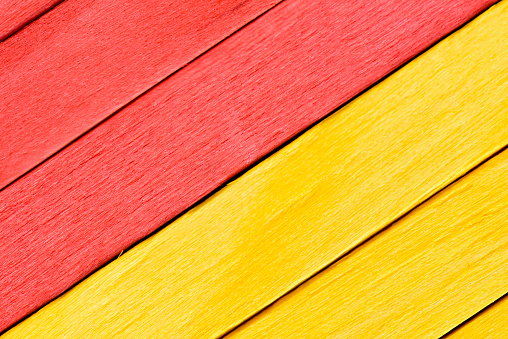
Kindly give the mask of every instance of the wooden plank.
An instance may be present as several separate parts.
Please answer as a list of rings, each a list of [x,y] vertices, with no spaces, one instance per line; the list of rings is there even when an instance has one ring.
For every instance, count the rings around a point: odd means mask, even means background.
[[[478,339],[503,339],[508,338],[508,297],[504,297],[458,328],[443,338],[452,339],[469,339],[473,338]]]
[[[2,0],[0,3],[0,42],[6,39],[26,25],[61,2],[63,0]]]
[[[0,45],[0,189],[17,179],[159,82],[280,0],[200,0],[184,1],[136,0],[128,1],[68,0]],[[338,5],[336,1],[328,0],[336,6],[331,22],[340,19],[337,28],[313,22],[314,31],[331,31],[344,37],[336,41],[332,38],[316,46],[297,46],[298,34],[278,40],[289,44],[283,48],[286,52],[305,47],[308,59],[317,55],[338,68],[343,76],[339,81],[348,97],[355,93],[401,63],[445,34],[484,9],[497,0],[427,0],[408,8],[414,1],[407,0],[395,5],[393,0],[348,2]],[[280,27],[281,18],[276,24],[267,23],[261,34],[288,30]],[[333,55],[325,57],[337,45],[346,52],[340,61]],[[254,48],[253,40],[264,45],[263,37],[254,32],[252,37],[248,37],[249,46]],[[283,85],[299,75],[281,72]],[[403,36],[404,30],[415,33],[413,42]],[[272,56],[269,48],[262,56],[261,63]],[[319,72],[313,79],[312,87],[321,81]],[[319,67],[329,70],[322,61],[307,70]],[[367,33],[377,29],[375,34],[358,34],[360,27]],[[333,17],[334,13],[343,13],[349,17]],[[303,34],[314,34],[311,29],[302,29]],[[365,66],[365,74],[360,72],[358,65]],[[284,23],[298,30],[293,22]],[[365,60],[370,62],[370,67],[362,64]],[[382,70],[371,71],[374,65]],[[241,59],[242,66],[250,60]],[[309,61],[301,66],[304,70]],[[374,16],[382,20],[371,20]],[[385,35],[388,28],[393,30]]]
[[[0,230],[0,328],[4,328],[16,320],[43,305],[116,256],[119,252],[160,227],[240,171],[386,74],[490,2],[463,0],[464,8],[444,1],[420,2],[394,0],[379,2],[361,1],[338,6],[336,1],[328,0],[313,1],[295,0],[282,4],[174,75],[26,176],[0,193],[0,223],[8,226]],[[487,144],[480,152],[489,152],[492,144]],[[384,20],[369,20],[373,16]]]
[[[14,36],[0,44],[0,118],[0,189],[19,177],[156,84],[274,5],[281,0],[191,0],[183,1],[139,0],[113,0],[109,1],[87,0],[67,0]]]
[[[437,338],[446,333],[466,318],[477,312],[508,291],[508,151],[505,151],[413,211],[409,215],[344,258],[281,299],[225,338],[433,338]]]
[[[508,143],[508,99],[505,94],[508,86],[508,50],[500,47],[507,39],[506,5],[505,1],[474,21],[329,118],[324,121],[155,235],[144,241],[8,332],[5,337],[137,337],[216,337],[240,323],[411,209]],[[101,244],[105,245],[120,235],[110,232]],[[146,201],[157,199],[157,195],[144,196]],[[100,202],[113,208],[105,198]],[[118,210],[127,204],[118,203]],[[162,186],[165,179],[155,182]]]

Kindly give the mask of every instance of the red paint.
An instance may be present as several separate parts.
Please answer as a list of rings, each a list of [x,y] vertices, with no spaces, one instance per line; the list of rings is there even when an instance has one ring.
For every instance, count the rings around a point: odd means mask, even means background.
[[[315,0],[293,0],[284,2],[159,85],[30,173],[0,192],[0,225],[0,330],[55,297],[142,237],[146,236],[237,173],[373,83],[494,2],[490,0],[411,0],[357,1]]]
[[[6,39],[27,24],[63,0],[2,0],[0,3],[0,42]]]
[[[0,189],[31,169],[86,131],[239,28],[281,0],[188,0],[182,1],[144,0],[67,0],[10,38],[0,44]]]

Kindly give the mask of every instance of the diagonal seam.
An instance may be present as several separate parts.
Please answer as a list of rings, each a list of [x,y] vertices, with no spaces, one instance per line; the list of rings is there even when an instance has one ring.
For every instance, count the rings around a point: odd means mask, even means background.
[[[299,282],[290,289],[276,298],[265,306],[246,318],[238,324],[227,330],[222,334],[215,338],[220,339],[224,338],[262,313],[282,298],[296,290],[305,283],[321,273],[371,240],[411,213],[411,212],[427,202],[435,196],[468,175],[499,154],[508,149],[508,143],[501,146],[464,173],[460,175],[456,178],[424,199],[392,221],[351,248],[326,265],[315,272],[305,279]],[[421,55],[452,34],[461,29],[491,7],[498,3],[499,1],[494,4],[480,13],[439,40],[420,53],[412,59],[408,61],[350,100],[322,119],[323,120],[337,110],[379,83],[384,80],[416,58]]]
[[[234,331],[262,313],[282,298],[298,289],[302,285],[322,273],[342,259],[351,254],[370,241],[407,216],[416,209],[429,201],[441,192],[452,186],[496,156],[505,151],[508,150],[508,144],[506,144],[498,149],[475,165],[464,173],[441,188],[389,223],[385,226],[364,239],[339,256],[334,260],[327,264],[305,279],[298,283],[293,287],[250,316],[245,319],[240,323],[222,334],[215,338],[221,339],[232,333]]]
[[[94,129],[108,120],[133,103],[141,97],[172,76],[179,72],[192,63],[203,56],[211,50],[240,31],[247,26],[251,24],[270,11],[274,9],[286,0],[278,0],[277,2],[267,9],[226,36],[219,40],[211,46],[166,76],[162,79],[138,94],[133,98],[105,117],[97,122],[62,146],[56,151],[48,156],[32,167],[16,177],[4,186],[0,188],[0,192],[1,192],[15,183],[57,155],[77,141],[89,133]]]
[[[449,337],[449,336],[457,331],[468,323],[472,321],[478,317],[496,304],[501,302],[505,299],[507,299],[508,301],[508,292],[507,292],[481,309],[477,312],[471,316],[465,319],[443,335],[439,337],[439,339],[443,339]]]
[[[24,28],[40,18],[57,7],[58,6],[66,0],[60,0],[47,8],[43,10],[31,18],[21,24],[17,27],[10,31],[4,38],[0,40],[0,44],[1,43],[12,37],[12,36],[16,34]]]

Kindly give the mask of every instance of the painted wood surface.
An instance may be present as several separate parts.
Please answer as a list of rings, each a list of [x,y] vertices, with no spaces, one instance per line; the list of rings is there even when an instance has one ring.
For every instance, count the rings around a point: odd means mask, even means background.
[[[498,47],[507,41],[507,1],[492,9],[324,121],[155,235],[144,241],[5,334],[5,338],[70,337],[217,337],[251,316],[417,205],[508,143],[508,100],[505,95],[508,85],[508,50]],[[503,186],[508,177],[482,170],[481,174],[493,180],[478,192],[490,189],[495,201],[504,201]],[[462,222],[436,224],[429,234],[448,231],[472,232],[468,242],[485,233],[486,229],[466,228]],[[476,202],[478,194],[459,198],[467,206],[486,207]],[[493,228],[492,238],[479,247],[484,251],[503,229]],[[485,300],[498,292],[493,282],[480,300]],[[409,228],[408,232],[425,232],[426,228]],[[466,243],[452,252],[461,254]],[[445,202],[446,193],[435,200]],[[464,297],[469,292],[463,291],[457,294]]]
[[[508,151],[505,151],[436,196],[370,241],[281,299],[226,338],[438,338],[495,300],[508,291]]]
[[[150,88],[262,13],[281,0],[206,0],[169,1],[153,0],[67,0],[14,36],[0,44],[0,189],[25,173]]]
[[[410,58],[485,6],[489,1],[462,1],[463,7],[440,1],[415,2],[411,1],[348,2],[340,5],[330,0],[313,1],[295,0],[283,3],[189,65],[30,173],[0,193],[0,222],[5,226],[0,235],[0,328],[4,328],[21,317],[43,305],[116,256],[123,250],[160,227],[239,172]],[[494,139],[476,147],[468,156],[463,154],[431,184],[423,187],[403,205],[383,216],[382,224],[449,179],[463,166],[467,167],[504,142],[504,131],[496,130]],[[390,128],[387,120],[383,128]],[[361,110],[354,113],[363,116]]]
[[[197,56],[280,0],[202,0],[180,1],[140,0],[129,1],[67,0],[0,46],[0,132],[0,189],[28,171]],[[339,3],[329,0],[327,6],[334,4],[338,8],[332,13],[325,8],[320,12],[314,8],[324,2],[297,4],[303,7],[300,16],[288,15],[298,20],[302,19],[309,27],[302,26],[274,14],[277,19],[272,23],[265,20],[259,34],[254,32],[252,37],[241,36],[248,41],[234,40],[244,48],[253,46],[254,42],[264,45],[267,31],[276,39],[279,30],[287,33],[277,40],[289,44],[282,49],[287,53],[286,59],[295,69],[302,60],[294,56],[294,50],[301,48],[300,57],[306,52],[307,63],[301,63],[301,75],[283,69],[277,77],[281,80],[265,87],[276,94],[288,81],[301,78],[307,72],[317,68],[341,74],[336,82],[342,86],[349,97],[401,63],[497,0],[447,0],[405,1],[383,0]],[[343,36],[336,40],[330,35],[315,45],[298,46],[297,40],[321,31]],[[258,54],[260,64],[275,56],[270,49]],[[327,78],[316,72],[312,77],[311,88]],[[336,52],[326,56],[338,46],[345,54],[338,60]],[[253,55],[246,53],[240,63],[245,66]],[[309,10],[318,16],[312,20],[303,10]],[[251,97],[252,93],[246,98],[237,92],[239,102]],[[313,57],[317,58],[309,69],[308,64]],[[294,29],[291,33],[280,22]],[[310,88],[300,87],[300,93]],[[311,96],[302,99],[313,101]],[[292,4],[299,0],[287,0]],[[249,81],[240,75],[240,80]]]
[[[38,17],[43,14],[62,1],[63,0],[2,0],[0,3],[0,42],[6,39],[26,25]]]
[[[503,339],[508,338],[508,297],[505,297],[489,307],[457,329],[443,338],[450,339]]]

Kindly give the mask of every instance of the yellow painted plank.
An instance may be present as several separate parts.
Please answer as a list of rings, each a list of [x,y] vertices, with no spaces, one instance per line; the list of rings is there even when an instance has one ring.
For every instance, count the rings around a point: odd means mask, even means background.
[[[409,215],[338,262],[308,281],[238,329],[226,338],[437,338],[486,306],[508,291],[508,150],[491,160],[413,211]]]
[[[504,297],[503,299],[495,303],[454,331],[445,337],[447,339],[504,339],[508,338],[508,297]]]
[[[82,337],[105,338],[119,337],[134,338],[207,338],[221,335],[261,309],[358,244],[408,211],[508,143],[508,50],[500,48],[508,39],[505,2],[486,13],[323,122],[154,236],[140,244],[5,334],[2,338],[71,338]]]

